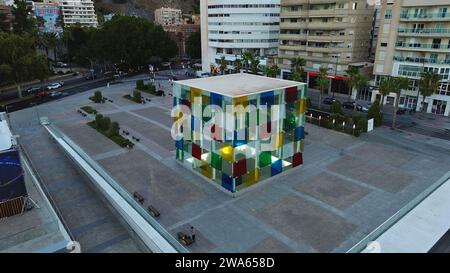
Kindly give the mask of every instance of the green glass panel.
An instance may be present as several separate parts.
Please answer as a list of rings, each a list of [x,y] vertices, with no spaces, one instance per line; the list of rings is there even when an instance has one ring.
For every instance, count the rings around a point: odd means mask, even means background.
[[[260,168],[267,166],[271,164],[271,158],[272,156],[270,151],[264,151],[266,152],[261,152],[259,156],[259,164]]]

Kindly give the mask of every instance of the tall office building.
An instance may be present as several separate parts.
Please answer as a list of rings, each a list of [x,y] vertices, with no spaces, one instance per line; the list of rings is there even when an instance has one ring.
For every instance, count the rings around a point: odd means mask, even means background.
[[[95,13],[94,4],[92,0],[60,0],[59,3],[60,8],[64,26],[68,26],[73,25],[77,23],[81,24],[82,26],[86,26],[97,27],[98,25],[97,17]]]
[[[345,84],[342,84],[343,76],[350,65],[360,67],[362,72],[371,73],[372,69],[369,62],[372,25],[373,25],[374,7],[365,0],[333,0],[329,1],[319,0],[281,0],[280,29],[278,59],[278,64],[282,70],[282,78],[289,78],[291,73],[291,59],[300,57],[306,60],[305,70],[310,87],[314,87],[313,78],[321,66],[326,66],[329,70],[329,74],[333,81],[332,87],[334,91],[346,92]]]
[[[442,75],[441,88],[435,94],[427,98],[424,105],[428,112],[449,116],[450,107],[450,0],[428,0],[424,1],[414,0],[382,0],[380,31],[374,68],[375,82],[379,83],[383,76],[398,76],[407,77],[412,80],[409,90],[402,90],[399,103],[400,107],[419,110],[422,100],[418,87],[418,81],[423,71],[432,70]],[[384,103],[393,104],[395,99],[393,95],[385,98]],[[378,94],[374,92],[373,99],[377,98]]]
[[[217,67],[223,55],[228,63],[228,69],[233,69],[235,58],[240,58],[244,51],[248,51],[259,57],[263,66],[268,56],[274,56],[277,52],[279,28],[280,0],[201,0],[201,22],[202,44],[202,71],[209,72],[212,65]]]

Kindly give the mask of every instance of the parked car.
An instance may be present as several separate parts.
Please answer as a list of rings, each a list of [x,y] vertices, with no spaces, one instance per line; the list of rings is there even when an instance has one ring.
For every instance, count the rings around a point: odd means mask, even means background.
[[[57,97],[62,96],[62,93],[58,91],[52,91],[54,92],[50,92],[49,95],[51,97]]]
[[[333,97],[328,97],[326,98],[321,102],[327,105],[331,105],[332,103],[336,101],[339,102],[338,100]]]
[[[48,93],[45,91],[40,91],[35,95],[38,97],[44,97],[48,96]]]
[[[42,90],[42,87],[38,86],[34,86],[36,87],[31,87],[27,88],[25,92],[29,95],[32,94],[36,93]]]
[[[54,65],[54,67],[59,68],[65,68],[69,66],[65,63],[61,62],[56,62]]]
[[[57,82],[55,83],[51,83],[53,84],[48,85],[46,89],[48,90],[52,90],[57,89],[61,87],[62,87],[61,83]]]

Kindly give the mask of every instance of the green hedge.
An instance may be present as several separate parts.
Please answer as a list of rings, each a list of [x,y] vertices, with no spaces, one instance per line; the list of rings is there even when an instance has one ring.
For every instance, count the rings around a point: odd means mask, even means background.
[[[87,123],[87,125],[95,129],[100,133],[107,137],[117,144],[122,147],[127,147],[128,145],[133,146],[135,145],[132,142],[125,138],[121,136],[119,132],[120,130],[119,124],[116,122],[111,122],[109,117],[104,117],[101,115],[97,115],[95,120]]]
[[[87,113],[90,114],[97,114],[97,110],[96,110],[90,106],[84,106],[79,109],[81,109]]]

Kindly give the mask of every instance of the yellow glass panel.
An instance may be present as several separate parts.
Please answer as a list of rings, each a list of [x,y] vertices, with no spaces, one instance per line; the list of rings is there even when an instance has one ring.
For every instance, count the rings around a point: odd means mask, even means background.
[[[233,148],[229,145],[225,145],[225,143],[222,147],[221,151],[222,155],[223,158],[231,161],[233,160]]]
[[[305,113],[307,109],[306,104],[306,100],[304,99],[299,99],[301,100],[297,100],[296,105],[297,114],[299,115]]]

